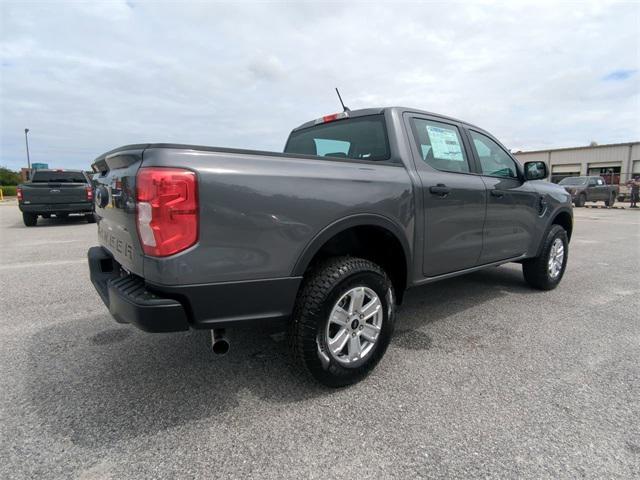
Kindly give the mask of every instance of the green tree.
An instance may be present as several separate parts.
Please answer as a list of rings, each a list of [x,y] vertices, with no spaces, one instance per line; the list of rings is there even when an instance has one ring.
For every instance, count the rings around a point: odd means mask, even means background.
[[[18,172],[15,172],[5,167],[0,167],[0,185],[4,186],[15,185],[21,183],[21,178]]]

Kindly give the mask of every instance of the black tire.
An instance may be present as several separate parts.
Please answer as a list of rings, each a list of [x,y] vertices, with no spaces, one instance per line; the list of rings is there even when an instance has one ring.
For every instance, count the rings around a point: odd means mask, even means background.
[[[584,206],[586,202],[586,197],[584,194],[580,194],[576,199],[574,203],[575,205],[575,207],[584,207]]]
[[[384,354],[388,346],[394,329],[395,313],[395,296],[392,284],[383,270],[373,262],[364,259],[352,257],[335,257],[320,263],[307,275],[297,299],[289,333],[289,343],[295,363],[323,384],[332,387],[341,387],[353,384],[364,378],[377,364]],[[377,339],[365,357],[348,366],[337,361],[328,351],[325,334],[330,314],[336,304],[345,293],[359,286],[363,286],[373,290],[380,300],[383,315],[381,327]]]
[[[609,199],[605,201],[605,205],[608,207],[613,207],[615,203],[616,199],[615,193],[612,193]]]
[[[565,272],[569,254],[568,245],[569,245],[567,233],[560,225],[552,225],[545,238],[542,250],[539,256],[535,258],[527,260],[522,263],[524,279],[531,286],[540,290],[551,290],[557,287],[561,280]],[[549,272],[549,258],[554,241],[559,238],[562,241],[564,249],[564,256],[561,269],[558,275],[554,279]]]
[[[29,227],[36,226],[37,222],[37,216],[36,214],[23,212],[22,217],[23,215],[23,221],[25,226]]]
[[[87,223],[96,223],[96,221],[95,217],[93,213],[89,213],[91,214],[86,214],[85,217],[87,221]]]

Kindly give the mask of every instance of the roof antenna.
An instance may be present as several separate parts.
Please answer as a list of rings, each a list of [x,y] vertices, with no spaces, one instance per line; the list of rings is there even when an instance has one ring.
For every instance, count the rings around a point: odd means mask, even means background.
[[[337,87],[335,89],[341,104],[344,112],[350,112],[351,110],[346,106],[345,105],[342,99],[339,91]]]

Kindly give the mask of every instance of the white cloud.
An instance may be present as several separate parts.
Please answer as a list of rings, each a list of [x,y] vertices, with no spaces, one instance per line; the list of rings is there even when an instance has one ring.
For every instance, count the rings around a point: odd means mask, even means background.
[[[161,141],[280,150],[293,126],[340,108],[333,89],[337,85],[351,109],[400,104],[456,116],[491,130],[508,146],[516,149],[640,140],[640,72],[640,51],[638,31],[640,7],[637,3],[484,2],[374,3],[242,3],[72,2],[33,4],[4,2],[1,7],[0,42],[0,163],[16,168],[25,162],[23,128],[30,128],[32,159],[61,167],[87,167],[95,156],[120,144]]]

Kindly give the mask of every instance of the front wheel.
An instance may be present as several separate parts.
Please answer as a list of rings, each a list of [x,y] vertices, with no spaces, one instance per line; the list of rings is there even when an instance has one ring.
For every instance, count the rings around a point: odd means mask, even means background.
[[[566,268],[568,257],[568,237],[566,231],[560,225],[553,225],[545,237],[541,254],[537,257],[523,262],[523,274],[527,283],[533,287],[540,290],[551,290],[557,287],[564,274]]]
[[[330,387],[342,387],[358,382],[372,370],[383,356],[389,344],[394,328],[395,298],[392,284],[383,270],[373,262],[364,259],[351,257],[336,257],[319,264],[307,277],[297,300],[289,334],[292,353],[297,363],[317,380]]]
[[[36,214],[23,212],[22,217],[23,215],[23,222],[25,226],[30,227],[35,226],[37,223],[37,216]]]

